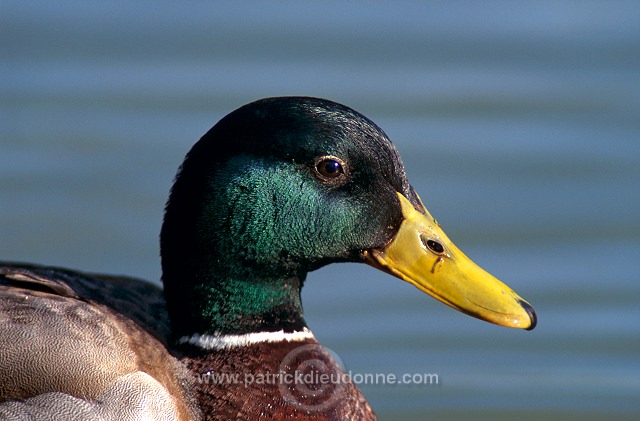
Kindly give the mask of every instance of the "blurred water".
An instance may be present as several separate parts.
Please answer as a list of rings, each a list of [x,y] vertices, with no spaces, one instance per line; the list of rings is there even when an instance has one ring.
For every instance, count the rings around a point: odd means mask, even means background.
[[[640,4],[636,2],[439,2],[326,2],[302,5],[297,2],[134,2],[126,5],[95,1],[27,2],[0,0],[0,258],[160,279],[157,241],[163,205],[174,174],[188,148],[224,114],[253,99],[274,95],[308,95],[324,97],[349,105],[376,121],[398,145],[413,185],[449,234],[472,258],[514,288],[536,307],[540,320],[537,330],[524,332],[495,327],[458,314],[393,278],[361,265],[334,265],[310,274],[303,295],[307,320],[323,343],[335,351],[353,373],[438,373],[440,385],[360,385],[381,419],[606,419],[636,419],[640,414],[640,308],[640,277],[635,261],[640,252]]]

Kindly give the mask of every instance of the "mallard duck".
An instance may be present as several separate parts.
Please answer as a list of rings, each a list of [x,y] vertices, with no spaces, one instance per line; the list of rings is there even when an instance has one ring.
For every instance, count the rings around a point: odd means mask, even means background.
[[[459,311],[499,325],[533,330],[537,320],[533,308],[512,290],[472,262],[447,237],[409,183],[397,150],[379,126],[354,110],[327,100],[304,97],[283,97],[258,100],[233,111],[214,126],[191,148],[178,172],[167,203],[160,238],[163,289],[142,280],[19,263],[0,264],[0,419],[249,419],[262,418],[323,419],[375,419],[375,415],[355,385],[316,340],[304,318],[300,295],[307,273],[333,262],[364,262],[397,277]]]

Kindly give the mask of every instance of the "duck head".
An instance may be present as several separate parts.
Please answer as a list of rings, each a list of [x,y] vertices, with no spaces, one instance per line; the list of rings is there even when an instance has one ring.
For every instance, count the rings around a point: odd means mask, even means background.
[[[307,273],[333,262],[364,262],[404,280],[444,303],[471,316],[504,326],[532,329],[537,321],[531,306],[508,287],[475,264],[449,240],[408,182],[399,154],[384,132],[370,120],[348,107],[323,99],[300,97],[283,97],[259,100],[239,108],[222,119],[193,146],[179,170],[167,204],[161,235],[163,278],[168,308],[175,335],[198,333],[243,333],[280,330],[295,331],[305,327],[300,292]]]

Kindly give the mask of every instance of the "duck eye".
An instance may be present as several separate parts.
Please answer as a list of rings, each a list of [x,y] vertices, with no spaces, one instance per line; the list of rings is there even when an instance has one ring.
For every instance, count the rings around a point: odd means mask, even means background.
[[[335,157],[322,157],[315,161],[315,169],[318,175],[323,179],[327,181],[336,179],[339,177],[344,176],[345,172],[345,167],[342,161]]]
[[[336,161],[331,159],[327,159],[320,162],[317,167],[319,173],[326,177],[330,178],[334,178],[340,175],[343,171],[342,167],[340,163]]]
[[[421,236],[421,239],[424,245],[432,252],[438,255],[439,255],[443,254],[445,250],[442,244],[432,239]]]

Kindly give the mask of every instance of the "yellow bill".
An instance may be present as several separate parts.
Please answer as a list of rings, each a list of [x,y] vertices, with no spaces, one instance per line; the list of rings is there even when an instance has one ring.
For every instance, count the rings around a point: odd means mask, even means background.
[[[480,319],[502,326],[532,330],[536,325],[537,319],[534,309],[506,285],[479,267],[452,243],[428,211],[420,212],[402,194],[398,193],[404,219],[396,236],[385,247],[364,251],[367,262],[373,266],[405,280],[433,297],[455,309]]]

